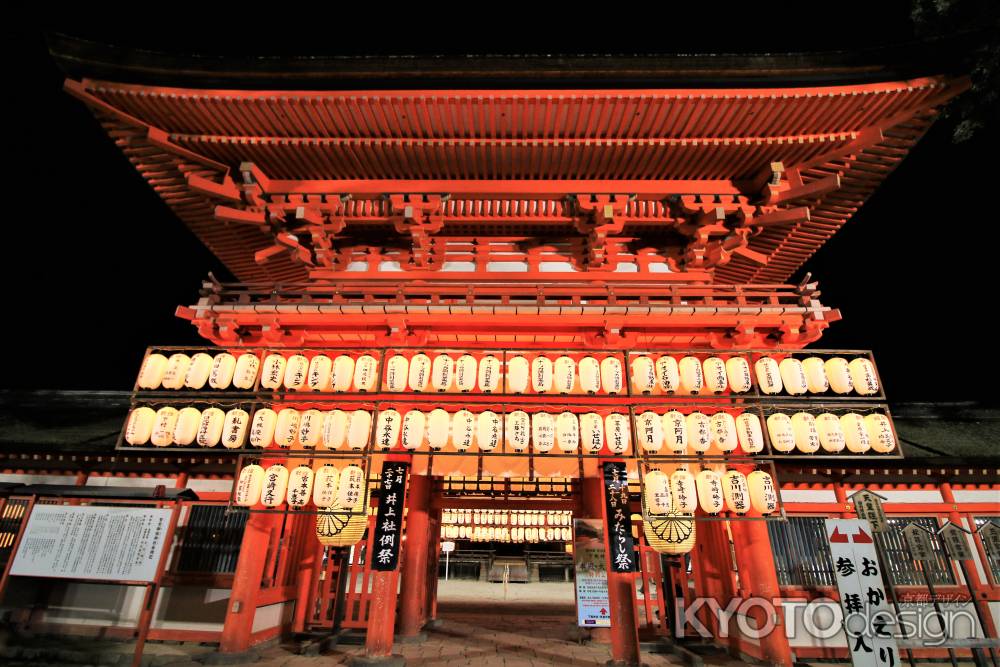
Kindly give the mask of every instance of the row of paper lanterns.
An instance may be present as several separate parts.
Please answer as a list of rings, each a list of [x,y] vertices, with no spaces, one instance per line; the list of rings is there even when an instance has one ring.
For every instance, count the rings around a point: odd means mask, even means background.
[[[587,355],[578,361],[564,354],[554,360],[540,355],[531,360],[519,355],[507,360],[505,374],[501,360],[490,354],[479,359],[467,353],[456,358],[443,353],[432,358],[422,352],[409,357],[399,354],[387,358],[383,387],[388,392],[459,391],[499,392],[506,374],[506,392],[518,394],[530,390],[537,393],[620,393],[624,387],[624,374],[621,361],[612,355],[601,360]],[[206,353],[165,355],[157,353],[148,354],[137,381],[140,389],[202,389],[206,384],[213,389],[253,389],[259,368],[261,387],[269,390],[372,391],[377,381],[378,362],[372,355],[330,357],[319,353],[310,359],[301,354],[268,354],[262,364],[256,355],[247,353],[237,357],[224,351],[212,357]],[[630,366],[634,392],[697,395],[704,393],[746,393],[752,388],[751,367],[743,356],[700,358],[688,355],[679,359],[665,354],[656,359],[646,355],[634,357]],[[866,357],[823,359],[819,357],[774,359],[766,356],[755,361],[754,372],[761,393],[798,395],[825,393],[875,395],[880,389],[874,366]]]
[[[775,513],[778,508],[778,492],[770,474],[761,470],[756,470],[746,475],[736,470],[717,470],[707,466],[695,475],[682,466],[669,474],[657,469],[650,470],[643,476],[643,513],[651,516],[671,514],[691,515],[699,508],[708,515],[716,515],[725,508],[740,517],[753,510],[765,516]]]
[[[561,541],[562,542],[572,542],[573,537],[571,527],[550,527],[546,528],[538,527],[524,527],[453,525],[442,526],[442,537],[452,540],[461,539],[476,542],[489,542],[532,543]]]
[[[476,525],[545,526],[569,526],[572,522],[572,512],[553,512],[522,510],[499,511],[487,510],[443,510],[442,515],[442,524],[455,524],[462,523]]]
[[[290,508],[302,508],[311,502],[316,508],[364,513],[367,483],[363,469],[356,465],[347,465],[342,470],[332,465],[322,465],[314,468],[308,465],[300,465],[289,470],[288,466],[277,463],[265,468],[256,464],[245,465],[240,471],[234,493],[234,504],[245,507],[252,507],[259,504],[266,508],[275,508],[287,503]]]

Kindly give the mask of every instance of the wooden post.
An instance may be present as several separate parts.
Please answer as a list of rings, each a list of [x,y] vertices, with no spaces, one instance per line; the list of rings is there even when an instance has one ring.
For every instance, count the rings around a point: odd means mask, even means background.
[[[221,636],[219,650],[223,653],[240,653],[249,649],[254,617],[268,552],[274,516],[258,512],[251,512],[247,521],[240,549],[240,554],[235,573],[227,612]]]
[[[172,510],[166,533],[166,538],[154,576],[154,580],[147,585],[142,608],[138,621],[137,628],[136,644],[133,655],[132,667],[140,667],[145,643],[148,637],[153,618],[156,602],[161,585],[162,578],[168,562],[171,552],[181,507],[180,501],[175,501]],[[162,507],[162,503],[158,503],[156,507]]]
[[[409,638],[418,637],[425,621],[426,605],[428,556],[430,544],[430,521],[431,477],[424,475],[412,475],[409,481],[410,486],[407,497],[406,534],[402,556],[402,583],[399,599],[399,636]]]

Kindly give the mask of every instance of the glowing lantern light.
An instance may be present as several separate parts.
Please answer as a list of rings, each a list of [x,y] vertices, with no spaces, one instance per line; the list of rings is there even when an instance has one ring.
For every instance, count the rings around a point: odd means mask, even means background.
[[[365,392],[372,390],[376,381],[377,373],[377,361],[369,354],[359,356],[355,363],[353,379],[355,390]]]
[[[869,436],[872,449],[879,453],[885,454],[893,452],[896,448],[896,443],[891,424],[887,416],[880,413],[874,413],[864,416],[864,424]]]
[[[469,411],[464,409],[456,412],[453,416],[453,432],[452,439],[453,447],[459,451],[466,451],[471,447],[474,439],[475,429],[475,415]]]
[[[660,470],[651,470],[644,476],[643,485],[643,497],[646,510],[652,514],[665,514],[672,511],[673,503],[669,476]]]
[[[150,439],[156,420],[156,412],[150,408],[144,406],[133,409],[129,417],[125,431],[124,437],[128,444],[136,446],[146,444]]]
[[[368,443],[371,431],[372,417],[371,413],[360,409],[352,412],[350,416],[347,437],[347,445],[349,450],[359,451],[364,449]]]
[[[555,447],[556,428],[556,421],[552,414],[545,413],[536,413],[531,416],[532,437],[533,451],[541,453],[548,453]]]
[[[208,377],[208,383],[211,388],[218,390],[226,390],[234,380],[238,364],[237,360],[230,353],[220,353],[213,358]],[[252,388],[256,377],[257,365],[253,366],[253,374],[248,387],[243,387],[237,386],[237,388]],[[255,356],[250,355],[256,365],[260,363]],[[194,359],[192,359],[192,368],[194,365]]]
[[[749,511],[751,504],[747,478],[741,472],[733,470],[729,470],[722,475],[723,489],[725,502],[729,510],[740,516],[744,515]]]
[[[234,501],[237,506],[250,507],[254,505],[259,501],[265,478],[265,471],[260,465],[252,464],[244,467],[240,472],[237,482],[234,497]]]
[[[495,391],[500,387],[501,373],[501,366],[500,362],[495,356],[487,355],[480,359],[478,375],[478,383],[480,391],[486,393],[490,393]]]
[[[781,392],[783,387],[778,363],[769,357],[762,357],[755,362],[755,371],[759,388],[765,394],[777,394]]]
[[[261,381],[261,387],[273,390],[279,388],[283,380],[286,366],[286,359],[281,355],[273,352],[264,359]]]
[[[553,378],[554,373],[552,361],[546,357],[540,355],[534,358],[531,363],[531,377],[532,389],[537,393],[545,393],[552,390]]]
[[[799,412],[792,415],[791,421],[796,445],[800,452],[809,454],[814,453],[819,449],[820,445],[819,434],[817,429],[815,417],[809,413],[803,412]]]
[[[692,513],[697,509],[698,503],[698,495],[695,477],[687,469],[681,468],[672,473],[670,477],[670,483],[673,503],[672,510],[678,513]]]
[[[645,394],[651,393],[656,386],[657,379],[656,372],[656,366],[652,360],[646,356],[637,356],[631,362],[631,379],[634,391],[638,393]]]
[[[459,357],[456,363],[455,380],[457,389],[464,392],[468,392],[475,389],[477,378],[477,359],[468,353]]]
[[[571,412],[563,412],[556,418],[556,443],[562,453],[572,453],[577,451],[580,441],[580,425],[577,415]]]
[[[478,448],[483,451],[492,451],[499,445],[501,428],[501,422],[500,418],[496,413],[487,410],[479,414],[477,418],[477,436],[476,440]]]
[[[747,482],[752,506],[758,512],[765,516],[774,513],[778,507],[778,495],[771,475],[764,471],[757,470],[750,473],[747,477]]]
[[[678,362],[672,356],[664,355],[657,360],[655,366],[655,372],[658,384],[662,392],[669,394],[673,394],[680,390],[680,372]]]
[[[174,407],[165,406],[159,409],[155,414],[155,418],[150,440],[154,446],[163,447],[168,446],[172,444],[179,413]]]
[[[603,359],[600,363],[599,371],[601,379],[601,386],[605,393],[612,394],[617,394],[623,391],[624,387],[624,375],[621,361],[617,357],[610,356]]]
[[[412,391],[422,392],[426,390],[430,382],[432,366],[430,358],[426,354],[418,353],[412,357],[410,361],[408,379],[409,386]]]
[[[213,368],[213,360],[211,356],[205,353],[195,353],[192,357],[184,379],[184,386],[191,389],[198,390],[202,389],[209,379],[209,376]],[[232,355],[228,355],[232,363],[230,370],[229,377],[222,388],[228,387],[231,377],[232,371],[235,367],[235,360]]]
[[[243,353],[236,361],[232,381],[233,386],[239,389],[252,389],[256,381],[258,371],[260,367],[260,360],[256,355],[249,353]]]
[[[256,411],[254,415],[250,431],[249,441],[252,447],[257,448],[264,448],[268,447],[273,443],[275,430],[277,419],[277,415],[271,408],[264,408]]]
[[[840,417],[840,422],[844,433],[847,450],[853,453],[866,453],[871,447],[871,440],[863,418],[862,416],[856,413],[848,413]]]
[[[193,407],[185,407],[179,411],[173,438],[174,443],[180,446],[187,446],[194,442],[197,435],[201,420],[201,412],[197,409]]]
[[[450,424],[451,418],[448,412],[440,408],[436,408],[430,412],[427,418],[427,442],[430,449],[435,450],[442,450],[446,445],[449,438]]]
[[[718,473],[713,470],[705,468],[696,477],[696,485],[699,504],[702,510],[706,513],[711,515],[715,515],[723,509],[724,497],[722,481]]]
[[[685,420],[688,437],[691,448],[698,453],[703,453],[708,450],[711,444],[711,426],[709,417],[702,413],[696,411],[687,415]]]
[[[816,416],[816,426],[818,433],[820,444],[824,451],[832,453],[840,453],[845,447],[845,436],[839,418],[835,415],[828,413],[824,413]]]
[[[304,448],[314,448],[322,441],[324,415],[321,411],[314,409],[310,409],[301,413],[298,435],[298,441]]]
[[[518,394],[525,392],[528,386],[530,375],[530,365],[526,358],[522,356],[515,356],[507,361],[507,388],[508,392]]]
[[[748,391],[752,388],[752,379],[749,364],[745,358],[738,356],[733,356],[726,360],[726,372],[729,386],[734,393],[744,393]]]
[[[161,384],[168,362],[167,358],[163,354],[153,353],[147,356],[142,365],[137,382],[139,388],[150,390],[158,388]]]
[[[661,418],[655,413],[651,411],[646,411],[636,416],[636,428],[637,438],[641,443],[644,451],[655,454],[661,450],[664,442],[664,436]]]
[[[554,369],[554,385],[557,392],[565,394],[572,392],[575,384],[576,372],[576,363],[571,357],[565,356],[561,356],[555,360]]]
[[[507,446],[516,452],[522,452],[527,451],[530,437],[530,419],[527,413],[521,410],[516,410],[506,415],[505,428],[505,438]]]
[[[846,394],[854,391],[854,386],[848,363],[846,360],[840,357],[835,357],[827,360],[824,364],[824,369],[830,386],[836,394]]]
[[[737,435],[741,448],[747,453],[756,453],[762,451],[764,447],[764,441],[761,423],[757,415],[747,412],[739,415],[736,419],[736,425]]]
[[[582,390],[588,393],[596,393],[601,387],[601,364],[593,356],[586,356],[579,361],[578,370],[580,378],[580,385]]]
[[[725,412],[717,412],[710,419],[710,427],[712,439],[712,443],[720,450],[724,452],[730,452],[736,449],[737,443],[737,429],[734,417],[730,414]]]
[[[710,391],[717,394],[724,393],[728,385],[727,381],[726,364],[720,357],[709,357],[704,360],[703,364],[703,374],[705,387]]]
[[[689,553],[694,547],[696,534],[695,523],[690,515],[682,515],[671,513],[666,515],[653,517],[648,515],[643,517],[643,532],[650,547],[659,553],[674,555]]]
[[[802,365],[806,378],[807,386],[809,393],[825,393],[829,388],[829,382],[826,375],[824,361],[818,357],[809,357],[802,361]]]
[[[849,364],[849,370],[853,383],[855,391],[859,394],[867,396],[877,394],[879,390],[878,378],[873,365],[867,358],[861,357],[852,360]]]
[[[431,385],[434,390],[440,392],[446,391],[450,388],[454,378],[455,362],[448,354],[440,354],[435,357],[432,365],[431,374]]]
[[[767,417],[767,424],[768,432],[773,448],[777,451],[785,453],[793,451],[795,447],[795,435],[790,416],[783,413],[775,413]]]
[[[355,512],[363,512],[366,500],[366,482],[364,472],[358,465],[348,465],[342,470],[338,487],[336,507],[340,509]]]
[[[213,447],[218,444],[222,436],[225,422],[225,414],[220,408],[210,407],[202,412],[197,434],[196,439],[197,443],[203,447]]]
[[[300,414],[297,410],[290,408],[286,408],[278,411],[275,429],[275,443],[280,447],[288,448],[296,443],[300,421]]]
[[[353,380],[355,369],[355,362],[353,358],[347,355],[339,355],[334,361],[331,376],[331,390],[338,392],[345,392],[350,390]]]
[[[289,475],[287,468],[283,465],[279,464],[275,464],[267,468],[265,472],[263,487],[260,497],[260,502],[264,507],[273,508],[282,504],[286,498],[287,487]]]
[[[701,361],[697,357],[689,356],[684,356],[679,363],[680,385],[680,392],[695,395],[700,393],[704,388],[705,379]]]
[[[286,501],[290,508],[301,508],[307,504],[312,494],[312,490],[314,482],[314,474],[312,469],[307,466],[303,465],[295,468],[290,472],[287,487]]]
[[[614,413],[608,415],[605,419],[605,431],[607,435],[608,448],[612,453],[621,454],[626,453],[629,447],[630,437],[629,421],[625,415]]]
[[[675,454],[685,454],[687,450],[688,440],[687,424],[685,415],[678,411],[672,410],[664,414],[661,419],[664,441],[668,449]]]
[[[310,390],[324,392],[329,391],[330,387],[330,383],[333,367],[333,361],[327,356],[322,354],[318,354],[309,361],[307,376],[307,385]]]
[[[587,413],[580,416],[579,420],[580,422],[581,440],[584,452],[592,454],[598,452],[602,449],[604,440],[604,426],[603,421],[599,415],[595,413]]]
[[[287,359],[283,381],[284,386],[290,390],[300,390],[305,387],[308,373],[309,363],[305,356],[298,354],[294,354]]]
[[[802,364],[797,358],[787,357],[779,363],[779,371],[785,391],[791,395],[801,395],[806,393],[808,389],[808,381]]]
[[[174,353],[168,359],[166,369],[163,375],[161,383],[162,387],[168,389],[180,389],[183,385],[187,372],[191,362],[191,358],[187,355],[182,353]]]

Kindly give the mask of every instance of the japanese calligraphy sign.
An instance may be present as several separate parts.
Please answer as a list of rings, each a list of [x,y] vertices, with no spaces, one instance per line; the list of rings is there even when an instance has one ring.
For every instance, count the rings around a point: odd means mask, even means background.
[[[966,532],[962,527],[948,521],[939,533],[942,542],[950,558],[954,560],[971,560],[974,558],[972,549],[967,538]]]
[[[379,486],[380,492],[371,557],[371,569],[377,571],[392,571],[398,568],[402,523],[404,513],[406,485],[410,464],[405,462],[395,462],[387,461],[383,465]]]
[[[633,572],[635,568],[634,542],[632,535],[631,513],[629,507],[629,495],[626,466],[621,462],[608,462],[603,465],[604,475],[604,484],[607,518],[607,535],[612,572]]]
[[[983,546],[987,553],[995,559],[1000,559],[1000,526],[992,522],[987,522],[979,529],[979,533]]]
[[[825,525],[835,572],[849,649],[854,667],[896,667],[899,661],[899,651],[892,632],[897,624],[888,602],[870,525],[866,520],[827,519]]]
[[[904,537],[908,547],[914,560],[927,561],[936,561],[936,557],[930,535],[926,530],[912,523],[906,526],[903,531]]]
[[[873,532],[884,532],[886,524],[886,518],[882,506],[883,497],[867,489],[863,489],[849,496],[854,504],[855,510],[859,519],[867,520],[869,523]]]

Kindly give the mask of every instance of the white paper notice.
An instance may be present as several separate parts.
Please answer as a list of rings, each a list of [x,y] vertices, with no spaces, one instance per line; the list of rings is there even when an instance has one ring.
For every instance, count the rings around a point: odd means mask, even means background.
[[[10,571],[11,576],[24,576],[119,581],[153,581],[165,541],[172,509],[45,505],[35,504]]]

